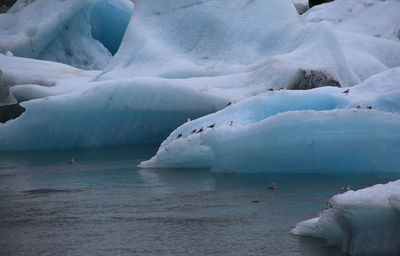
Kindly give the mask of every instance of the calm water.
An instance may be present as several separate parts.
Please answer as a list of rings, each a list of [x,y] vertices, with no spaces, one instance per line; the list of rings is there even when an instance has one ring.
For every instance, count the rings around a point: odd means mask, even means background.
[[[313,217],[326,206],[327,199],[339,192],[341,185],[350,184],[355,189],[379,182],[397,179],[397,175],[390,174],[324,175],[252,175],[214,174],[206,170],[176,169],[142,170],[134,167],[141,161],[150,157],[156,150],[157,146],[142,146],[138,147],[13,153],[0,153],[0,255],[149,255],[341,255],[338,249],[327,247],[323,240],[297,237],[289,233],[297,222]],[[266,191],[266,186],[274,181],[278,185],[275,191]],[[68,165],[68,159],[75,157],[75,165]]]

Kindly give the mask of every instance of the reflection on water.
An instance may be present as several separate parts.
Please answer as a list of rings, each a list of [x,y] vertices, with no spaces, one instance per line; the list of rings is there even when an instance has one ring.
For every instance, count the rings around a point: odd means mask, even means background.
[[[212,173],[208,170],[190,169],[153,169],[145,170],[136,168],[137,164],[155,153],[157,146],[150,146],[11,153],[0,153],[0,255],[210,255],[340,255],[339,249],[327,247],[322,240],[292,236],[289,231],[297,222],[313,217],[326,206],[327,200],[333,195],[340,192],[340,187],[349,183],[353,189],[399,178],[394,174],[333,174],[325,175],[305,174],[301,175],[221,174]],[[277,189],[271,192],[265,188],[272,182],[277,183]],[[70,158],[75,158],[75,165],[67,164]]]

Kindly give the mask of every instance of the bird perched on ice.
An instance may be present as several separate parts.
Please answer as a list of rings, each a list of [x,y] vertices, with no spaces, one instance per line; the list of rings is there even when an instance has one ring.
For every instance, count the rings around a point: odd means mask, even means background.
[[[203,128],[199,129],[200,130],[196,133],[200,133],[203,132]]]
[[[351,189],[350,186],[351,185],[347,185],[341,188],[341,190],[345,192],[349,191]]]
[[[350,90],[349,89],[345,89],[347,90],[343,91],[343,93],[348,94]]]
[[[359,109],[363,106],[361,104],[356,107],[358,109]]]
[[[268,91],[274,91],[274,88],[269,88]]]
[[[268,185],[268,189],[270,190],[274,190],[276,188],[276,184],[275,183],[271,183],[273,184]]]
[[[186,123],[191,121],[191,119],[189,117],[186,121]]]
[[[367,106],[367,109],[373,109],[373,106]]]
[[[232,102],[228,102],[226,106],[228,106],[232,105]]]
[[[68,163],[68,164],[73,165],[74,163],[74,158],[73,158],[69,160]]]
[[[180,138],[184,135],[181,133],[179,133],[177,137],[178,138]]]
[[[196,133],[197,129],[195,129],[191,132],[192,134]]]
[[[233,126],[233,123],[235,122],[231,121],[230,124],[230,126]]]
[[[214,128],[215,127],[215,123],[214,123],[210,125],[209,124],[208,128]]]

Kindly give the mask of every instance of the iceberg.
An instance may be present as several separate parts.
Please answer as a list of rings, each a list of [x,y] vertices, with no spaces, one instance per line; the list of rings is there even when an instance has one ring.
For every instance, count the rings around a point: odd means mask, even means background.
[[[328,244],[341,247],[343,252],[350,255],[398,255],[400,251],[400,216],[399,212],[400,208],[400,180],[384,184],[380,184],[367,188],[336,195],[329,200],[329,208],[324,210],[319,217],[299,223],[296,226],[291,232],[296,235],[309,236],[326,239]]]
[[[0,150],[14,150],[83,147],[162,142],[175,129],[189,118],[193,120],[223,109],[224,114],[234,110],[243,117],[233,119],[229,117],[203,125],[217,124],[215,131],[224,123],[229,126],[230,122],[248,127],[259,122],[277,122],[297,113],[306,116],[305,120],[316,118],[329,119],[336,110],[344,127],[352,117],[352,108],[361,103],[365,105],[378,101],[365,91],[356,93],[360,84],[373,75],[388,71],[396,73],[393,69],[400,66],[400,44],[396,41],[337,29],[329,22],[303,22],[290,0],[254,1],[137,0],[134,7],[129,0],[114,0],[56,1],[44,0],[40,1],[19,1],[5,14],[0,14],[0,53],[0,67],[9,86],[9,90],[26,111],[16,119],[0,125]],[[382,94],[381,107],[364,114],[365,109],[358,111],[360,117],[369,115],[372,122],[387,118],[387,126],[396,129],[396,123],[392,117],[398,114],[386,109],[398,107],[395,100]],[[352,87],[347,99],[339,87]],[[272,109],[256,111],[258,101]],[[379,128],[377,140],[383,136],[386,128]],[[353,94],[368,98],[359,101]],[[187,124],[200,124],[204,118]],[[309,92],[296,91],[322,88]],[[201,159],[199,166],[207,165]],[[112,14],[102,18],[109,10]],[[394,138],[390,132],[387,140]],[[227,104],[233,105],[224,109]]]
[[[5,53],[10,50],[15,56],[47,60],[64,63],[77,67],[87,69],[101,69],[105,67],[118,49],[125,31],[133,12],[133,4],[128,0],[75,0],[63,1],[44,0],[40,1],[19,1],[4,14],[0,14],[0,52]]]
[[[400,76],[400,68],[396,68],[371,77],[361,84],[345,90],[333,87],[325,87],[304,91],[282,90],[268,92],[242,101],[217,112],[187,123],[177,128],[161,145],[156,155],[151,159],[140,164],[143,168],[209,168],[217,172],[287,172],[291,173],[304,172],[390,171],[400,171],[399,159],[400,155],[400,90],[398,83]]]

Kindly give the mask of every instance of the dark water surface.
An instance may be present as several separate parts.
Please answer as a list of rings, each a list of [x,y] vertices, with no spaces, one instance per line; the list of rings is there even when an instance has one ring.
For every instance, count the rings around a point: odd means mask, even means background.
[[[139,162],[148,158],[155,153],[157,146],[150,146],[11,153],[0,153],[0,256],[34,255],[223,255],[341,255],[338,249],[329,247],[321,240],[292,236],[290,232],[297,222],[314,217],[325,207],[328,199],[340,191],[341,186],[348,184],[354,189],[399,178],[395,174],[263,175],[214,174],[207,170],[174,169],[142,170],[135,167]],[[274,181],[278,185],[275,191],[266,191],[266,186]],[[75,160],[75,165],[67,165],[72,156]]]

